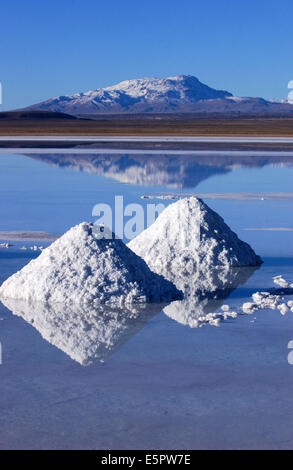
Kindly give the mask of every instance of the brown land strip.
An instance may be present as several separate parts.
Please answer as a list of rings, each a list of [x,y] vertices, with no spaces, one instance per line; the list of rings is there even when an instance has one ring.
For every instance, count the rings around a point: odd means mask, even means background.
[[[76,135],[89,136],[184,136],[240,136],[255,137],[259,136],[276,137],[293,137],[293,117],[216,117],[208,118],[207,116],[194,118],[163,117],[151,119],[144,116],[133,118],[112,116],[112,118],[99,116],[99,119],[65,118],[56,118],[55,116],[38,118],[31,118],[27,116],[23,118],[13,118],[5,116],[1,117],[0,112],[0,136],[24,136],[53,135],[60,136],[65,135],[72,136]]]

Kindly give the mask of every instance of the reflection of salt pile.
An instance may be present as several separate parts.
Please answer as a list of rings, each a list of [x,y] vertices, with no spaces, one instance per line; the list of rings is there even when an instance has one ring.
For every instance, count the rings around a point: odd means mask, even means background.
[[[228,270],[214,269],[208,269],[197,272],[194,276],[189,277],[186,282],[190,281],[190,286],[185,292],[183,301],[175,301],[165,307],[163,311],[166,315],[179,323],[194,328],[200,327],[207,323],[218,326],[219,321],[237,317],[237,313],[226,306],[219,312],[218,312],[225,298],[235,289],[240,285],[245,283],[254,272],[256,268],[252,267],[239,267]]]
[[[181,302],[177,301],[173,302],[163,310],[168,317],[183,325],[187,325],[191,328],[199,328],[206,324],[209,324],[215,326],[219,326],[220,322],[229,318],[235,318],[239,315],[237,312],[229,310],[225,312],[215,312],[219,307],[220,303],[211,301],[207,298],[203,300],[190,297]]]
[[[199,278],[205,271],[208,275],[214,267],[220,267],[228,272],[231,266],[255,266],[261,264],[261,260],[247,243],[240,240],[237,236],[225,223],[223,219],[202,201],[194,197],[189,197],[168,206],[151,226],[130,242],[127,246],[146,261],[151,270],[166,277],[180,289],[185,290],[190,286],[190,276]],[[210,281],[213,285],[213,280],[209,281],[209,275],[204,276],[207,286]]]
[[[5,304],[14,314],[22,317],[35,328],[39,331],[43,338],[67,354],[74,360],[83,365],[88,365],[95,362],[104,360],[127,341],[131,337],[143,328],[147,321],[154,315],[160,312],[162,305],[129,305],[123,308],[114,308],[109,306],[77,305],[73,307],[59,303],[55,304],[47,304],[39,302],[34,303],[10,299],[6,299]]]
[[[42,252],[40,256],[4,282],[0,289],[1,297],[43,302],[102,303],[117,303],[115,304],[168,301],[180,298],[180,294],[174,286],[162,277],[151,272],[146,263],[128,248],[121,240],[113,238],[113,234],[101,227],[94,226],[88,223],[82,223],[70,230]]]
[[[252,302],[245,302],[242,307],[238,306],[235,311],[231,311],[228,305],[221,305],[224,298],[230,294],[240,284],[244,284],[254,272],[256,268],[252,267],[242,267],[238,268],[232,268],[225,279],[222,274],[217,283],[216,274],[218,270],[214,273],[213,277],[215,284],[211,290],[205,292],[201,287],[207,285],[203,273],[203,278],[201,279],[199,292],[194,288],[192,295],[190,288],[185,295],[183,301],[175,301],[168,305],[163,310],[165,314],[179,323],[186,325],[192,328],[196,327],[200,327],[208,323],[212,325],[218,326],[222,320],[226,320],[231,318],[235,318],[240,314],[252,314],[262,309],[279,310],[282,315],[286,315],[291,310],[293,313],[293,300],[286,301],[286,296],[292,296],[293,292],[292,288],[272,289],[268,292],[255,292],[252,296]],[[292,285],[282,278],[282,284]],[[195,284],[191,278],[191,285]]]

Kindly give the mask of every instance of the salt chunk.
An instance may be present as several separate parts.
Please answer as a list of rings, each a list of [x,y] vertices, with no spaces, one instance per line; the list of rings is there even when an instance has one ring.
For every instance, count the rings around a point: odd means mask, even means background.
[[[221,310],[226,312],[230,310],[230,309],[229,305],[222,305],[221,308]]]
[[[289,310],[289,309],[285,303],[283,303],[279,305],[278,306],[277,308],[281,311],[279,312],[283,315],[287,315],[286,314]]]
[[[227,317],[236,318],[238,317],[238,313],[234,311],[232,312],[227,312],[226,315]]]
[[[256,311],[257,309],[257,305],[255,303],[249,302],[247,302],[243,304],[242,307],[243,312],[247,314],[250,314]]]
[[[258,308],[261,309],[271,309],[275,310],[277,307],[279,303],[280,297],[279,295],[270,294],[269,292],[257,292],[252,295],[252,298],[255,304],[257,304]]]
[[[283,288],[287,288],[289,287],[289,283],[283,279],[282,275],[277,275],[279,276],[274,276],[273,278],[273,282]]]

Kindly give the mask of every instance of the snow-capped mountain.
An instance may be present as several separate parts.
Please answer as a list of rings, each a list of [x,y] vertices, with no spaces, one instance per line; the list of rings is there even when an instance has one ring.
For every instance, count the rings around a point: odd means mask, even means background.
[[[133,113],[171,113],[175,112],[214,113],[238,112],[251,113],[267,112],[272,113],[282,113],[293,112],[293,104],[267,101],[261,98],[237,98],[227,91],[214,89],[202,83],[194,76],[181,75],[176,77],[170,77],[165,79],[149,78],[127,80],[115,85],[86,92],[71,95],[59,96],[26,108],[32,110],[42,110],[78,114]]]

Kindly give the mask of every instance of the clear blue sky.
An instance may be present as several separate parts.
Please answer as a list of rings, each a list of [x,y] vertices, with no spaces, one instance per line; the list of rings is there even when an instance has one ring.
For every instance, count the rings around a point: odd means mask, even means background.
[[[266,98],[287,98],[287,82],[293,79],[293,0],[115,0],[109,1],[87,0],[7,0],[1,2],[0,56],[1,60],[0,77],[3,87],[3,103],[0,110],[10,109],[25,106],[58,95],[84,91],[110,85],[125,79],[149,76],[162,77],[184,74],[191,74],[213,87],[224,89],[241,96],[262,96]]]

